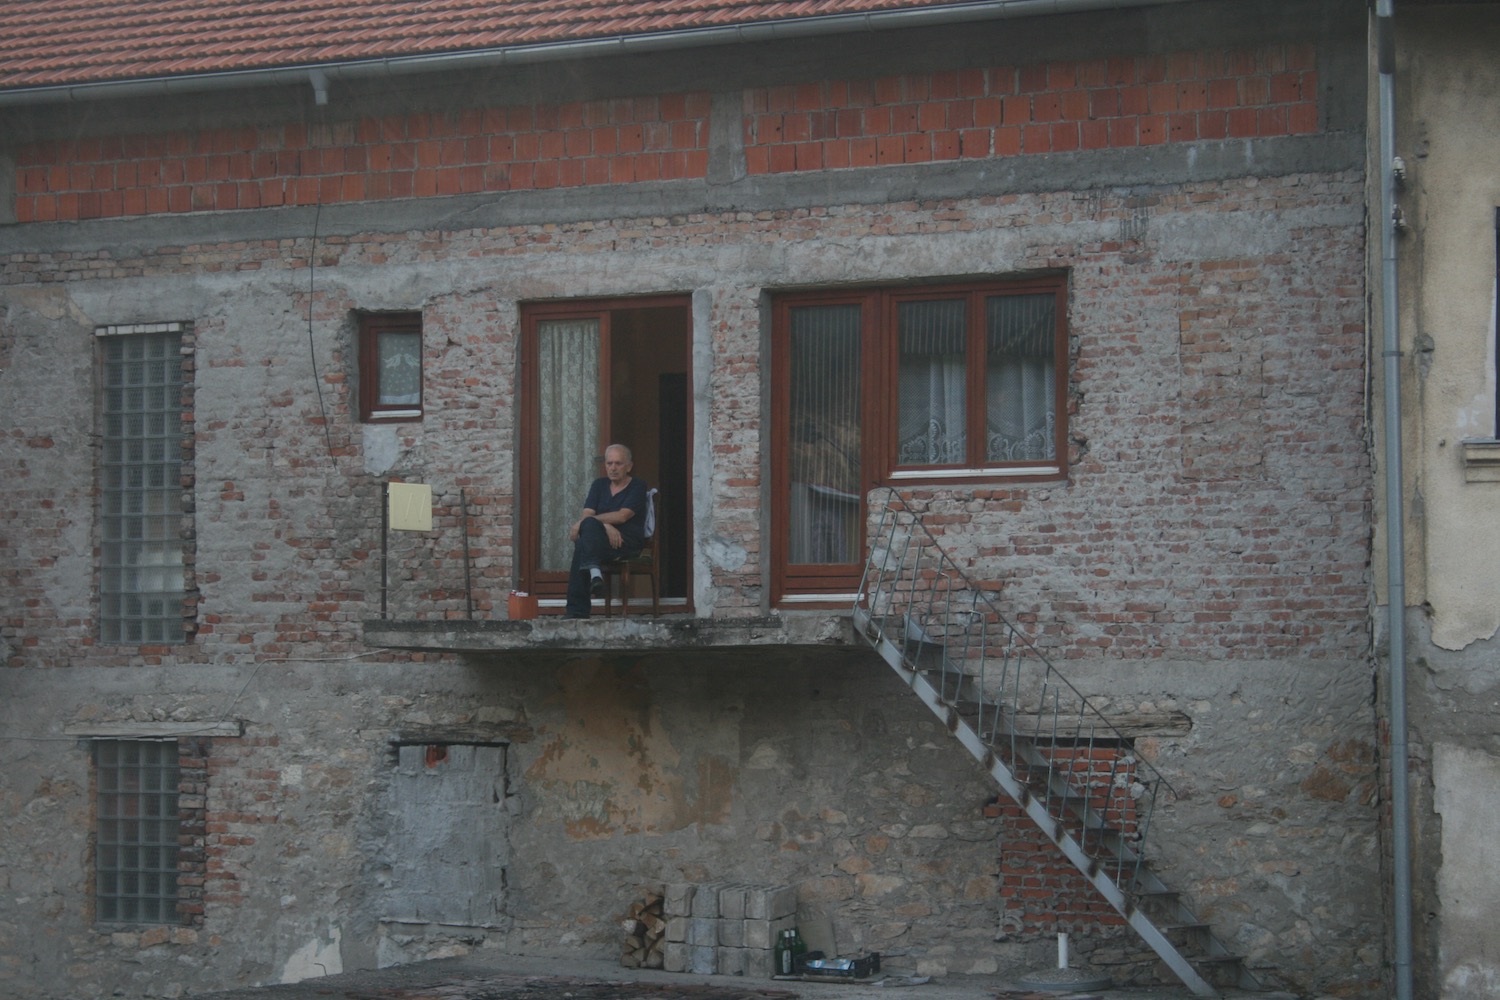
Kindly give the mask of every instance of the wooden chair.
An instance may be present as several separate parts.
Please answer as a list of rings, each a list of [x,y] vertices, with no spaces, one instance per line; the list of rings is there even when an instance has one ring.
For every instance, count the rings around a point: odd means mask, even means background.
[[[605,601],[604,613],[607,617],[611,613],[613,584],[611,579],[618,578],[620,584],[621,604],[621,617],[627,617],[632,579],[636,576],[650,577],[653,617],[659,617],[660,584],[658,576],[660,527],[657,515],[659,511],[658,490],[654,488],[649,491],[645,542],[640,552],[633,557],[601,563],[600,569],[605,577],[604,597]]]

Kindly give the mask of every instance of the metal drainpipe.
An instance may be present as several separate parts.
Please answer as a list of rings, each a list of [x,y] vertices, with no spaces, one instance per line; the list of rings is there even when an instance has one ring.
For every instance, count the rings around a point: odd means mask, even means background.
[[[1377,0],[1375,22],[1378,68],[1379,147],[1377,168],[1380,172],[1382,325],[1383,335],[1385,462],[1390,746],[1392,830],[1394,973],[1397,1000],[1410,1000],[1412,993],[1412,963],[1410,823],[1406,696],[1404,524],[1400,374],[1400,340],[1398,302],[1396,164],[1394,97],[1395,55],[1394,0]]]
[[[409,56],[366,59],[275,68],[0,90],[0,107],[160,95],[265,86],[312,84],[324,104],[328,81],[400,76],[415,73],[485,69],[576,59],[657,52],[705,46],[754,43],[882,30],[909,29],[1003,19],[1180,4],[1193,0],[992,0],[927,7],[785,19],[723,26]]]

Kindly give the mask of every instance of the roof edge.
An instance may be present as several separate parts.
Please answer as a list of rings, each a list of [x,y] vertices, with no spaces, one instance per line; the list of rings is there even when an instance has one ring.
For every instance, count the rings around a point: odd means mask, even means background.
[[[160,96],[268,86],[310,85],[319,104],[326,102],[328,81],[366,79],[433,72],[512,66],[696,47],[794,39],[835,34],[935,26],[999,19],[1170,5],[1194,0],[970,0],[939,6],[773,20],[746,24],[426,54],[206,73],[18,88],[0,91],[0,107],[7,107]]]

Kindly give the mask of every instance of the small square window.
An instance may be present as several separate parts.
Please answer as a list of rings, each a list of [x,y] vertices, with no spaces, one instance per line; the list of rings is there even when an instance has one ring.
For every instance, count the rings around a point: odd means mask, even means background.
[[[361,316],[359,326],[359,391],[361,420],[366,422],[416,420],[423,416],[422,341],[421,315],[416,313],[374,314]]]

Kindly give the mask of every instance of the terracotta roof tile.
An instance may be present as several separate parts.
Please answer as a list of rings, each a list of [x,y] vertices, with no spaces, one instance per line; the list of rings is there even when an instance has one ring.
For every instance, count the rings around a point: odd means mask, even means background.
[[[688,30],[833,15],[952,5],[954,0],[552,0],[176,0],[6,0],[0,7],[0,90],[145,79],[168,76],[280,68]]]

